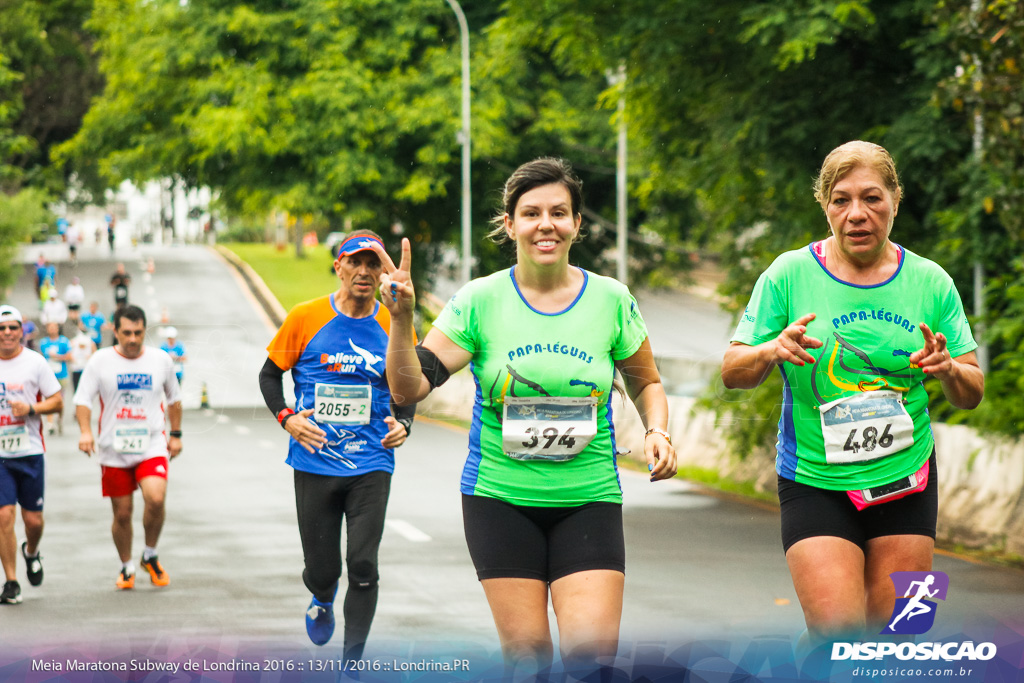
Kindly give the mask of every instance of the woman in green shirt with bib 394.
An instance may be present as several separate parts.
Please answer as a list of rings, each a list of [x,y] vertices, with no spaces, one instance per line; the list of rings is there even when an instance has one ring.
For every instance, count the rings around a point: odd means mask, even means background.
[[[637,303],[623,283],[569,265],[570,246],[580,236],[582,185],[563,160],[543,158],[521,165],[505,183],[502,212],[493,233],[516,244],[516,266],[467,283],[448,303],[419,347],[413,347],[409,240],[403,240],[402,262],[397,268],[383,252],[382,298],[393,314],[386,373],[396,403],[416,403],[456,371],[471,363],[476,389],[468,455],[461,482],[467,544],[492,611],[507,667],[520,673],[543,672],[554,656],[547,614],[549,593],[558,623],[560,647],[566,669],[578,674],[598,665],[596,658],[616,654],[623,591],[625,558],[620,488],[611,411],[612,382],[617,368],[646,426],[645,454],[652,481],[675,476],[675,457],[667,431],[667,402]]]

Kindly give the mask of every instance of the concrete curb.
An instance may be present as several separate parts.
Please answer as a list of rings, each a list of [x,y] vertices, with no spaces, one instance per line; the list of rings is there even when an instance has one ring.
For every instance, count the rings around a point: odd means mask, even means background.
[[[220,245],[215,245],[211,248],[237,270],[273,324],[279,328],[287,315],[287,311],[281,304],[263,280],[252,267],[228,249]]]

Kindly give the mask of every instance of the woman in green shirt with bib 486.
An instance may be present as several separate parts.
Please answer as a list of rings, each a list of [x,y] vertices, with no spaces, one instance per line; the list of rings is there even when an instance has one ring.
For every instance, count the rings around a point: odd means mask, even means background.
[[[891,572],[931,570],[937,515],[937,484],[933,442],[923,379],[938,378],[947,399],[957,408],[974,409],[982,399],[985,383],[961,301],[950,277],[936,264],[889,240],[902,193],[893,160],[883,147],[858,140],[838,147],[825,158],[814,191],[832,232],[827,239],[781,255],[759,278],[723,363],[722,379],[729,388],[754,388],[777,366],[784,379],[783,413],[780,421],[776,457],[784,549],[812,643],[885,626],[896,600]]]
[[[387,358],[387,374],[393,397],[399,405],[415,402],[471,361],[476,393],[468,456],[461,483],[467,543],[495,620],[507,668],[543,671],[553,659],[547,612],[549,591],[558,624],[561,651],[566,668],[579,673],[596,665],[596,657],[616,654],[624,581],[624,547],[621,501],[610,400],[616,367],[647,428],[645,454],[652,481],[675,476],[675,457],[667,431],[667,402],[637,303],[623,283],[569,265],[570,245],[580,236],[582,185],[563,160],[542,158],[523,165],[505,182],[502,213],[492,234],[516,243],[516,266],[470,282],[451,299],[420,346],[414,349],[412,331],[413,292],[409,240],[403,240],[402,262],[397,269],[383,251],[382,299],[393,315]]]

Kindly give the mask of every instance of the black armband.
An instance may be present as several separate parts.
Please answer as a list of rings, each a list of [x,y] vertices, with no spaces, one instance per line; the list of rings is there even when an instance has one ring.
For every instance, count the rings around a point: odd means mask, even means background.
[[[272,360],[268,358],[259,374],[259,384],[266,404],[272,413],[280,419],[280,413],[288,407],[284,398],[283,378],[284,372]]]
[[[416,353],[421,365],[422,372],[432,389],[442,385],[449,379],[450,373],[446,367],[434,353],[421,345],[417,345],[415,348]]]

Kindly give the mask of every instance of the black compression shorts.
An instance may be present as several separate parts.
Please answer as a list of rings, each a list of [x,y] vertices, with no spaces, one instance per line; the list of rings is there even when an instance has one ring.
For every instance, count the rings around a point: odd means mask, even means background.
[[[594,502],[572,507],[539,507],[515,505],[489,497],[463,494],[464,525],[468,547],[480,580],[495,578],[525,578],[551,582],[573,573],[589,570],[602,569],[624,572],[625,554],[621,505],[616,503]]]
[[[868,540],[878,537],[896,535],[921,535],[935,538],[937,514],[937,471],[934,451],[929,462],[929,482],[924,490],[893,501],[873,505],[858,511],[845,491],[832,491],[778,478],[783,548],[787,552],[791,546],[803,539],[821,536],[832,536],[846,539],[864,549]]]

